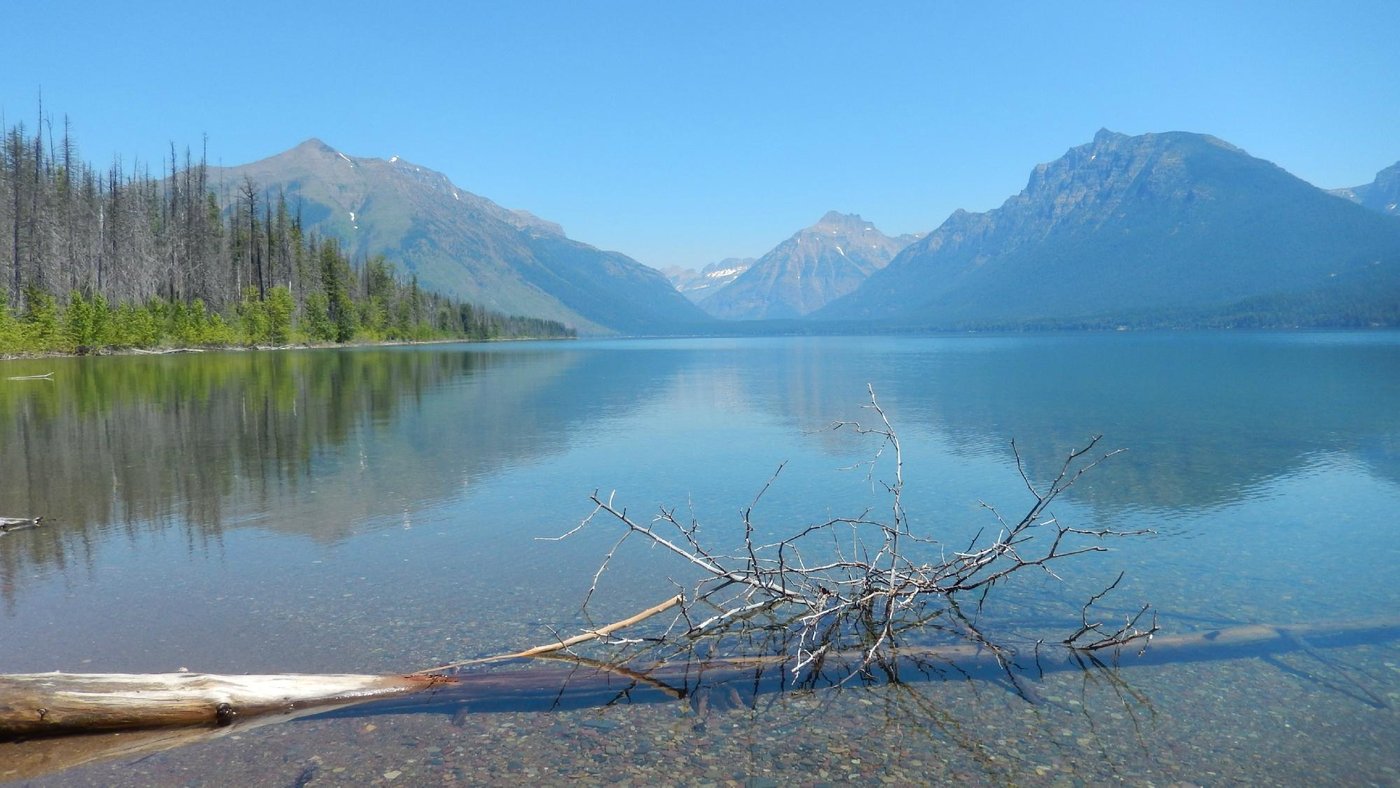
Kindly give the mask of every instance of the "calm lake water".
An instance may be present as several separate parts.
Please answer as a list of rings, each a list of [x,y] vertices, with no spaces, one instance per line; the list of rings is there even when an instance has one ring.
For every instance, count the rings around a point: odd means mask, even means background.
[[[616,533],[601,521],[566,541],[539,540],[568,531],[590,512],[589,494],[613,492],[635,514],[676,506],[722,542],[739,534],[740,513],[782,462],[787,464],[754,512],[757,527],[777,533],[886,502],[859,465],[876,447],[830,423],[868,417],[866,385],[871,384],[904,441],[907,507],[917,528],[957,542],[991,523],[982,501],[1018,515],[1028,504],[1009,443],[1014,437],[1032,477],[1043,479],[1092,434],[1127,450],[1096,470],[1054,507],[1058,518],[1082,527],[1153,528],[1154,536],[1112,542],[1114,549],[993,594],[986,623],[996,633],[1057,641],[1075,628],[1082,600],[1126,572],[1105,610],[1120,615],[1150,600],[1166,635],[1248,623],[1299,624],[1400,615],[1400,333],[1289,333],[917,338],[796,338],[527,343],[0,362],[0,516],[44,515],[47,527],[0,535],[0,671],[399,672],[532,646],[586,625],[578,607]],[[1339,647],[1045,674],[1035,682],[1042,703],[1030,703],[992,676],[759,695],[756,704],[638,703],[555,711],[418,710],[325,716],[277,724],[146,757],[89,765],[35,781],[43,785],[202,785],[560,783],[775,785],[847,782],[1188,783],[1400,783],[1400,640],[1374,639]],[[667,598],[687,570],[642,550],[619,554],[589,612],[611,621]],[[52,381],[3,380],[50,371]]]

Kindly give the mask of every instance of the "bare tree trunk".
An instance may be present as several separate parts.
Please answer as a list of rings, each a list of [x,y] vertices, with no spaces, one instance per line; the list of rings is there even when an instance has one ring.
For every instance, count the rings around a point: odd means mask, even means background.
[[[8,148],[13,169],[12,188],[12,270],[11,287],[12,305],[17,310],[22,306],[23,292],[21,244],[21,206],[23,202],[21,185],[23,156],[22,155],[21,130],[18,128],[10,133]]]
[[[257,186],[251,179],[245,177],[242,192],[248,207],[248,219],[249,225],[248,250],[250,267],[255,277],[260,301],[266,299],[266,284],[262,262],[262,246],[259,241],[257,230]]]

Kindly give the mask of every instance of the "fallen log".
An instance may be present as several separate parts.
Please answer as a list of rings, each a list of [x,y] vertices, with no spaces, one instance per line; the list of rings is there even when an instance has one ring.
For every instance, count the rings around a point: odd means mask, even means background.
[[[0,675],[0,741],[107,731],[185,727],[224,727],[241,720],[276,712],[286,713],[317,706],[343,705],[415,693],[458,682],[443,672],[470,664],[536,657],[600,638],[681,604],[679,595],[626,619],[557,642],[502,656],[449,664],[405,675],[319,674],[221,675],[191,673],[145,674],[67,674],[62,672]]]
[[[0,517],[0,534],[16,531],[39,527],[42,523],[42,517],[21,518],[7,517]]]
[[[68,674],[54,673],[0,675],[0,740],[116,730],[230,725],[241,718],[403,695],[454,682],[450,677],[423,675],[410,676],[337,674],[213,675],[192,673],[146,674]]]
[[[862,683],[912,683],[954,679],[979,679],[1008,682],[1010,689],[1038,703],[1028,682],[1048,673],[1252,658],[1294,652],[1315,656],[1315,649],[1400,639],[1400,618],[1280,626],[1242,625],[1154,638],[1146,648],[1124,648],[1116,652],[1076,649],[1049,643],[1011,655],[1018,680],[1008,681],[1008,670],[1001,662],[1008,654],[970,643],[896,649],[897,658],[864,667],[864,651],[830,653],[818,667],[795,674],[796,659],[793,655],[770,654],[731,658],[676,660],[644,667],[609,663],[562,655],[542,655],[556,665],[517,670],[472,672],[457,676],[458,682],[429,695],[412,695],[329,712],[330,717],[432,712],[558,711],[611,705],[696,700],[718,691],[725,695],[733,687],[749,705],[760,694],[799,689],[818,689],[845,684],[854,677]],[[1385,703],[1363,688],[1355,696],[1372,705]]]
[[[628,688],[658,693],[658,699],[684,698],[700,687],[740,680],[751,682],[759,672],[779,680],[779,687],[792,684],[790,655],[759,655],[750,657],[674,661],[651,666],[618,665],[567,658],[570,667],[476,672],[453,676],[437,673],[441,668],[405,675],[312,674],[222,675],[187,673],[161,674],[84,674],[50,673],[0,675],[0,741],[102,731],[181,727],[218,727],[272,713],[284,713],[322,706],[341,707],[435,691],[432,702],[470,703],[473,709],[540,708],[528,699],[543,698],[547,708],[586,705]],[[1054,644],[1016,657],[1025,673],[1081,669],[1090,664],[1122,666],[1196,661],[1301,650],[1303,641],[1311,648],[1400,638],[1400,618],[1281,626],[1249,625],[1156,637],[1144,648],[1090,653]],[[898,663],[888,667],[924,670],[944,666],[960,672],[1000,666],[997,653],[973,643],[900,649]],[[808,686],[826,686],[841,680],[859,665],[863,652],[829,654],[820,673],[814,673]],[[537,659],[562,647],[531,649]],[[894,673],[896,680],[917,680],[919,676]]]

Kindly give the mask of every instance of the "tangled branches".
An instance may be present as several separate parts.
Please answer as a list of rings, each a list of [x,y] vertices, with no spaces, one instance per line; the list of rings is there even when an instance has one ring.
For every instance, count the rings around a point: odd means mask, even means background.
[[[564,538],[601,518],[622,526],[622,534],[595,573],[589,599],[623,542],[638,538],[696,568],[701,579],[682,591],[681,613],[665,635],[651,642],[679,647],[736,635],[752,640],[758,634],[788,650],[794,673],[817,668],[830,654],[856,652],[860,670],[893,655],[901,635],[920,628],[939,627],[991,652],[1008,672],[1011,654],[983,634],[974,621],[992,589],[1011,577],[1033,568],[1058,578],[1053,567],[1069,557],[1106,550],[1105,538],[1144,533],[1080,529],[1061,523],[1048,510],[1053,502],[1087,473],[1119,451],[1095,455],[1098,436],[1068,455],[1048,485],[1033,483],[1013,442],[1018,472],[1034,503],[1018,518],[1010,519],[984,503],[995,523],[994,533],[984,529],[962,547],[948,546],[933,535],[915,531],[904,508],[904,459],[899,437],[871,388],[867,409],[874,415],[869,424],[847,420],[831,426],[874,438],[880,443],[871,462],[872,480],[877,466],[892,465],[892,481],[881,481],[890,509],[879,517],[871,513],[827,519],[773,542],[760,541],[751,518],[754,507],[783,470],[781,466],[742,514],[743,542],[738,550],[723,553],[701,541],[696,523],[683,521],[666,508],[649,521],[639,522],[609,496],[592,495],[595,510]],[[1118,584],[1116,580],[1082,607],[1082,627],[1061,642],[1074,651],[1094,651],[1148,640],[1157,630],[1155,615],[1149,625],[1140,625],[1150,609],[1146,606],[1115,629],[1089,618],[1091,607]]]

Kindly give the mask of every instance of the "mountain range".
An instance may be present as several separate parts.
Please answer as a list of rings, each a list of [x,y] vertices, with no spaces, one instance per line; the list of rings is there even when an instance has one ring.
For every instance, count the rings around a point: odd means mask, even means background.
[[[762,330],[763,320],[803,320],[804,330],[933,330],[1132,327],[1400,325],[1400,163],[1381,171],[1373,183],[1327,193],[1215,137],[1182,131],[1132,136],[1101,130],[1091,141],[1033,169],[1025,189],[984,214],[959,210],[927,235],[888,237],[858,215],[830,212],[759,258],[728,258],[697,272],[669,271],[671,278],[618,252],[605,251],[567,237],[559,225],[463,190],[439,173],[403,160],[352,157],[314,139],[254,164],[213,169],[210,178],[231,193],[250,180],[269,197],[283,193],[306,229],[338,238],[356,258],[384,254],[423,285],[500,311],[562,320],[585,334],[641,335],[721,332]]]
[[[816,319],[877,322],[909,328],[958,329],[974,328],[1355,325],[1400,323],[1400,221],[1321,190],[1213,136],[1181,132],[1130,136],[1101,130],[1092,141],[1034,169],[1025,189],[988,213],[955,212],[940,227],[905,250],[853,292],[815,313]]]
[[[715,288],[697,302],[705,311],[718,318],[734,320],[784,319],[802,317],[855,290],[872,274],[884,267],[903,248],[919,237],[914,235],[891,237],[885,235],[858,215],[830,211],[812,226],[802,229],[754,262],[724,286]]]
[[[210,180],[235,190],[248,180],[270,197],[281,192],[300,217],[306,230],[337,238],[357,258],[383,254],[428,288],[503,312],[559,320],[587,334],[671,334],[711,319],[674,289],[664,275],[620,253],[605,251],[568,238],[560,226],[523,211],[509,209],[457,187],[444,175],[394,156],[386,160],[349,156],[314,138],[280,154],[247,165],[211,169]]]

